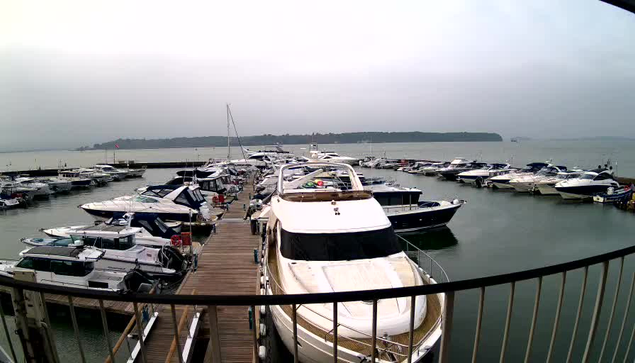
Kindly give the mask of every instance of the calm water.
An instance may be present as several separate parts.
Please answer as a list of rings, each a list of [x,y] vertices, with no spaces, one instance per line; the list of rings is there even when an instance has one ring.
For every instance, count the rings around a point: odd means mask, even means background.
[[[559,197],[532,196],[470,187],[423,176],[414,176],[399,172],[363,169],[364,174],[387,176],[406,186],[414,186],[424,190],[424,200],[463,198],[469,202],[459,210],[447,229],[407,237],[432,254],[444,267],[452,280],[517,271],[581,258],[631,245],[635,234],[635,215],[600,205],[563,202]],[[515,165],[551,158],[556,162],[572,166],[593,167],[609,156],[618,163],[618,172],[625,176],[635,176],[635,146],[619,142],[537,142],[502,143],[374,144],[372,153],[396,157],[450,159],[456,156],[479,158],[489,161],[513,159]],[[38,228],[77,223],[91,223],[91,218],[76,206],[82,203],[101,200],[131,192],[138,186],[165,181],[175,170],[148,170],[144,179],[112,183],[108,187],[51,198],[31,208],[4,212],[0,217],[0,229],[3,239],[0,249],[0,258],[14,258],[22,248],[18,238],[39,235]],[[509,286],[487,288],[485,313],[478,361],[488,362],[498,360],[501,348]],[[523,361],[534,301],[536,281],[517,283],[510,335],[506,357],[509,362]],[[471,358],[478,301],[478,290],[457,294],[453,337],[452,361],[463,362]],[[545,278],[531,361],[544,362],[548,350],[561,276]],[[103,152],[49,152],[0,154],[1,166],[11,160],[15,169],[30,167],[29,160],[37,158],[43,167],[56,166],[59,160],[75,165],[88,165],[103,161]],[[571,323],[575,317],[581,283],[581,272],[567,275],[564,306],[554,352],[554,362],[564,361],[571,341]],[[180,160],[224,156],[226,149],[208,149],[140,150],[119,152],[117,158],[145,161]],[[586,340],[598,279],[599,268],[591,268],[583,318],[576,343],[573,361],[578,361]],[[627,258],[620,298],[608,348],[611,354],[621,319],[635,263]],[[598,354],[603,340],[613,296],[618,265],[612,263],[602,318],[594,352]],[[347,155],[368,155],[370,144],[324,146]],[[104,346],[100,325],[95,323],[82,325],[95,347]],[[74,347],[72,332],[61,323],[66,315],[62,312],[56,325],[68,338],[57,345],[68,347],[65,354]],[[96,349],[91,352],[94,361],[101,360],[106,356],[105,349]],[[302,146],[292,146],[285,149],[302,153]],[[635,322],[635,314],[631,313],[628,326]],[[622,358],[623,348],[617,358]]]

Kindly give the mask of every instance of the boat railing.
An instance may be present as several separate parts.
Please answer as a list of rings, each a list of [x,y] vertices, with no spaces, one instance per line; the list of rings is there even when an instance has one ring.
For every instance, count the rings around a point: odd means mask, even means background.
[[[278,282],[274,274],[271,273],[271,269],[267,268],[266,281],[265,289],[270,289],[272,295],[285,295],[286,293],[283,288]],[[408,345],[403,344],[377,335],[376,340],[387,344],[389,347],[384,349],[387,352],[406,358],[405,354],[391,350],[390,346],[395,346],[404,349],[408,349]],[[301,304],[294,307],[297,312],[302,306],[302,308],[324,320],[333,322],[333,316],[326,316],[310,307],[310,304]],[[343,328],[366,337],[365,339],[372,339],[372,335],[338,322],[337,323],[337,328]],[[304,319],[305,324],[308,324],[319,330],[324,332],[324,340],[327,341],[327,337],[333,334],[334,329],[327,331],[322,327],[313,323],[306,319]],[[356,343],[364,346],[370,349],[372,344],[347,336],[345,338]],[[414,346],[417,348],[422,344],[420,342]],[[294,306],[288,305],[291,310]]]
[[[521,343],[516,338],[513,347],[514,358],[525,355],[525,360],[560,361],[586,362],[593,361],[622,361],[632,357],[632,347],[635,336],[632,302],[635,289],[635,246],[630,246],[614,251],[562,263],[514,272],[460,280],[449,281],[445,272],[429,253],[416,250],[413,245],[406,243],[406,251],[438,283],[398,288],[385,288],[372,290],[301,294],[268,294],[264,291],[266,262],[261,259],[261,295],[159,295],[129,292],[123,293],[38,283],[0,276],[0,288],[11,293],[18,326],[10,330],[0,303],[0,317],[5,336],[12,338],[3,340],[13,352],[14,361],[23,361],[16,359],[15,351],[35,343],[31,340],[21,340],[23,344],[13,345],[13,341],[24,337],[25,321],[33,321],[35,315],[26,312],[34,306],[27,303],[26,294],[43,298],[47,294],[56,294],[58,299],[68,299],[76,338],[81,336],[74,314],[75,306],[92,301],[104,317],[106,313],[105,302],[132,302],[135,317],[141,318],[140,304],[151,304],[184,308],[188,306],[206,306],[201,312],[215,311],[216,307],[243,306],[255,311],[262,307],[280,306],[305,307],[310,304],[331,304],[334,312],[341,303],[359,301],[372,302],[373,321],[368,328],[374,332],[371,337],[370,347],[377,347],[384,339],[377,334],[378,302],[385,299],[408,298],[413,300],[423,295],[442,294],[442,319],[435,324],[440,324],[442,333],[438,361],[442,363],[449,362],[451,337],[456,331],[466,332],[465,320],[459,325],[453,323],[457,295],[461,296],[459,304],[462,314],[471,313],[476,316],[473,345],[463,343],[461,352],[451,352],[473,362],[482,357],[504,361],[512,352],[510,339],[512,316],[516,314],[514,302],[526,295],[528,286],[533,295],[533,312],[524,329],[514,324],[514,336],[529,334]],[[502,339],[500,355],[491,351],[479,353],[479,348],[500,340],[499,336],[482,333],[485,322],[484,306],[492,304],[506,304],[501,309]],[[486,293],[492,290],[507,289],[506,303],[499,298],[485,299]],[[214,334],[225,328],[207,319],[210,340],[219,339]],[[46,304],[42,304],[43,313],[37,316],[36,324],[50,326]],[[257,332],[258,325],[253,326],[253,350],[256,357],[262,344]],[[291,313],[292,335],[297,346],[299,316]],[[113,351],[107,321],[103,319],[104,340],[109,352]],[[416,356],[416,343],[411,340],[407,345],[408,357]],[[336,340],[340,325],[334,317],[331,337]],[[139,342],[140,361],[147,362],[143,343]],[[564,307],[564,300],[576,302],[570,312]],[[212,356],[221,354],[219,345],[214,345]],[[414,331],[414,313],[411,313],[410,333]],[[45,333],[55,338],[55,329],[46,329]],[[342,343],[333,342],[333,354]],[[271,278],[269,286],[276,286]],[[406,348],[398,346],[404,354]],[[476,297],[478,305],[472,303]],[[532,354],[534,344],[537,351]],[[551,322],[544,325],[544,319]],[[82,346],[79,338],[76,344]]]

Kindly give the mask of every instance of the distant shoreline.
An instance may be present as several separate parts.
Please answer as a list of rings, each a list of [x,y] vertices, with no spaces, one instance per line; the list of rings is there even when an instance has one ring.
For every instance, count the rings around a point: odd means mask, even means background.
[[[500,142],[504,140],[498,133],[474,132],[434,133],[430,132],[360,132],[356,133],[322,134],[317,133],[301,135],[292,135],[288,134],[280,135],[267,134],[256,136],[248,136],[239,138],[233,137],[229,139],[232,146],[291,145],[303,144],[307,145],[312,143],[323,144],[387,143],[412,142]],[[81,151],[87,150],[122,149],[152,149],[175,148],[218,147],[227,146],[227,136],[206,136],[204,137],[186,137],[159,139],[119,139],[103,143],[85,146],[75,150]]]

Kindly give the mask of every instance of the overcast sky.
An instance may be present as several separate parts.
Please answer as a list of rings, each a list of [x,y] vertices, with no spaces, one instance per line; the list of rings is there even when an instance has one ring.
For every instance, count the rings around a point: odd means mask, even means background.
[[[231,1],[175,2],[143,1],[52,1],[0,0],[0,150],[70,148],[126,137],[150,138],[225,134],[225,103],[230,102],[240,135],[325,132],[373,131],[497,131],[505,137],[520,136],[548,138],[612,135],[635,137],[635,101],[635,15],[596,0],[557,0],[385,1],[253,2]]]

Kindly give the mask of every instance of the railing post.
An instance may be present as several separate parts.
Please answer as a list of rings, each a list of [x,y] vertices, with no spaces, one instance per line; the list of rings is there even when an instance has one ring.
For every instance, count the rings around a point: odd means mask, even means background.
[[[409,332],[408,355],[408,363],[412,362],[413,349],[414,331],[415,312],[416,308],[416,301],[417,295],[412,295],[411,298],[410,323],[409,321]],[[427,295],[425,298],[427,299]]]
[[[6,317],[4,313],[4,310],[1,303],[0,304],[0,314],[2,321],[3,328],[9,345],[12,357],[14,363],[18,362],[13,344],[9,330],[6,321]]]
[[[579,323],[582,313],[582,309],[584,304],[584,300],[586,292],[586,288],[588,276],[588,265],[584,269],[583,282],[582,280],[581,291],[578,306],[576,318],[572,334],[572,337],[567,356],[566,362],[571,362],[572,355],[576,340]]]
[[[115,359],[111,342],[109,329],[107,321],[107,318],[103,303],[103,300],[99,299],[98,302],[102,321],[102,325],[108,348],[109,355],[112,363],[115,363]]]
[[[532,321],[528,341],[527,348],[524,361],[525,363],[529,362],[529,359],[531,355],[533,339],[535,331],[535,326],[536,326],[539,308],[541,291],[542,287],[543,278],[542,276],[538,278],[538,280],[534,308],[532,317]]]
[[[622,338],[625,327],[629,313],[631,305],[633,293],[635,286],[635,273],[633,273],[632,280],[629,291],[628,298],[626,305],[625,311],[623,315],[623,320],[620,329],[616,346],[611,361],[611,363],[615,362]]]
[[[79,330],[74,307],[72,295],[71,297],[69,294],[68,299],[71,318],[74,332],[76,340],[77,340],[81,361],[84,362],[86,361],[81,341]]]
[[[293,341],[294,345],[293,349],[294,363],[298,363],[299,359],[298,354],[298,346],[297,325],[297,309],[296,304],[292,304],[292,313],[293,335]]]
[[[218,334],[218,310],[216,305],[209,305],[207,308],[207,320],[209,324],[209,344],[208,351],[212,353],[205,355],[211,357],[213,363],[220,363],[222,355],[221,354],[220,342],[220,338]]]
[[[554,320],[554,325],[552,330],[552,334],[546,361],[548,363],[551,361],[552,357],[553,349],[555,345],[555,342],[558,329],[562,306],[563,304],[567,273],[562,271],[562,276],[561,289],[560,289],[556,313]]]
[[[510,287],[510,293],[508,303],[506,318],[505,326],[502,345],[500,357],[499,362],[504,363],[506,351],[511,323],[515,291],[515,282],[511,282]]]
[[[179,357],[179,363],[184,363],[183,360],[183,356],[182,349],[180,343],[179,328],[177,323],[175,306],[174,304],[170,304],[171,313],[173,326],[174,330],[174,339],[176,344],[178,357]],[[185,314],[186,313],[184,309],[183,314]],[[172,351],[169,352],[172,353]]]
[[[378,306],[377,307],[378,302],[375,298],[373,301],[372,320],[372,329],[371,352],[371,363],[375,363],[377,358],[376,349],[377,328],[377,324]]]
[[[451,339],[451,335],[453,315],[454,308],[455,292],[451,291],[445,293],[445,299],[443,315],[442,328],[442,337],[440,351],[439,363],[446,363],[450,362],[449,357],[449,347]]]
[[[607,326],[605,337],[602,346],[599,358],[598,357],[598,362],[601,362],[605,351],[606,346],[608,341],[613,320],[621,286],[624,266],[624,256],[620,260],[620,265],[614,297],[613,303],[611,309],[609,320]]]
[[[140,349],[141,354],[142,358],[142,362],[146,363],[147,359],[145,349],[145,344],[143,332],[142,322],[141,317],[139,311],[137,302],[133,302],[133,306],[135,314],[137,324],[137,329],[139,337]]]
[[[338,363],[338,303],[334,301],[333,306],[333,353],[334,363]]]
[[[588,362],[590,358],[590,354],[599,322],[605,289],[609,265],[609,261],[602,262],[602,267],[596,300],[594,309],[588,338],[582,361],[584,363]]]
[[[482,318],[484,306],[485,291],[485,287],[480,287],[479,302],[477,319],[475,335],[474,342],[472,358],[472,363],[476,363],[479,346],[480,335],[482,324]]]

